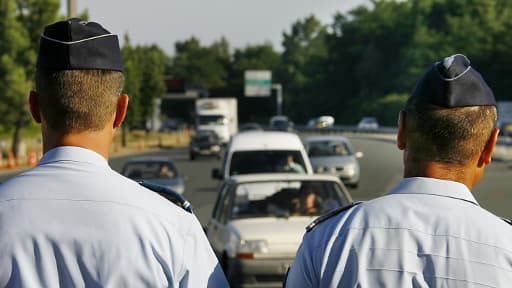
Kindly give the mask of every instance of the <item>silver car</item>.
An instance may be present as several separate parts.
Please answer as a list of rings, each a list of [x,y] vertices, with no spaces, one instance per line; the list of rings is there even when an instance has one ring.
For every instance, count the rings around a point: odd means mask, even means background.
[[[329,175],[287,174],[252,174],[232,176],[223,182],[211,218],[207,227],[207,236],[225,272],[232,287],[281,287],[284,276],[294,257],[305,231],[305,227],[317,217],[334,209],[350,204],[352,200],[347,190],[338,178]]]
[[[342,136],[329,135],[327,136],[313,136],[305,138],[304,141],[311,163],[316,174],[317,173],[331,174],[338,177],[343,181],[345,185],[352,187],[357,187],[360,179],[360,168],[358,158],[363,157],[363,152],[358,152],[354,153],[349,140]]]
[[[180,194],[183,194],[185,189],[184,182],[178,170],[174,164],[169,158],[162,156],[146,157],[143,156],[139,157],[135,157],[126,162],[121,172],[121,174],[136,181],[142,181],[166,187],[171,189]]]

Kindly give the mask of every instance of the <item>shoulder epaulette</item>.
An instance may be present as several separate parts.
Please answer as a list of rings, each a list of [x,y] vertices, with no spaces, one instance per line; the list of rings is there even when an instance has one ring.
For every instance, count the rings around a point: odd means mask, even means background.
[[[501,217],[501,219],[510,225],[512,225],[512,220],[510,219],[505,218]]]
[[[138,183],[144,187],[158,193],[159,194],[163,197],[167,199],[181,208],[190,213],[194,213],[192,211],[192,206],[190,202],[185,199],[182,195],[171,189],[164,186],[159,185],[147,182],[142,181]]]
[[[362,203],[363,202],[359,201],[357,202],[353,202],[350,204],[346,206],[340,207],[329,212],[317,218],[312,222],[308,225],[306,227],[306,231],[309,232],[315,227],[319,224],[336,215],[344,211],[346,211]]]

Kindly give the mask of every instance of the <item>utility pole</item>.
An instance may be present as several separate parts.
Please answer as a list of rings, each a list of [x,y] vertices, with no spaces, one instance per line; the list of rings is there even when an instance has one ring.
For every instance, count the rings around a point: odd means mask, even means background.
[[[74,0],[67,0],[67,6],[68,14],[68,18],[71,18],[76,17],[76,1]]]
[[[282,85],[279,83],[275,83],[277,84],[272,84],[272,86],[271,87],[276,90],[276,115],[282,115]]]

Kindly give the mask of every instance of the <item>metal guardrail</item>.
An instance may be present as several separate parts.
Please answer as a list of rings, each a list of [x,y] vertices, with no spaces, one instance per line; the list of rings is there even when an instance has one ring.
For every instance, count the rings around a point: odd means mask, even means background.
[[[302,132],[326,133],[339,133],[343,132],[360,133],[364,133],[387,134],[395,134],[399,131],[397,127],[386,126],[382,126],[376,129],[361,129],[354,125],[336,125],[328,127],[322,128],[309,127],[304,125],[296,125],[295,130]]]

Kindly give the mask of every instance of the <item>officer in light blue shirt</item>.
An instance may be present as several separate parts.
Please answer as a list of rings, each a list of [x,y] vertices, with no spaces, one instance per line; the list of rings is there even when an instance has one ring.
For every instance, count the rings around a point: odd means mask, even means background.
[[[341,209],[314,221],[308,228],[298,252],[286,278],[285,287],[299,288],[304,287],[510,287],[512,283],[512,225],[482,208],[471,194],[471,190],[481,177],[486,166],[490,164],[492,154],[497,138],[495,99],[490,88],[464,55],[456,54],[434,64],[419,81],[399,117],[398,148],[404,151],[404,179],[393,189],[382,197]]]
[[[35,121],[41,124],[44,156],[36,167],[0,185],[0,287],[220,287],[228,287],[227,281],[196,217],[162,197],[112,170],[108,164],[109,150],[114,134],[126,115],[128,96],[121,93],[124,81],[122,60],[117,37],[97,23],[72,19],[47,26],[41,38],[37,67],[36,88],[30,95],[30,110]]]

